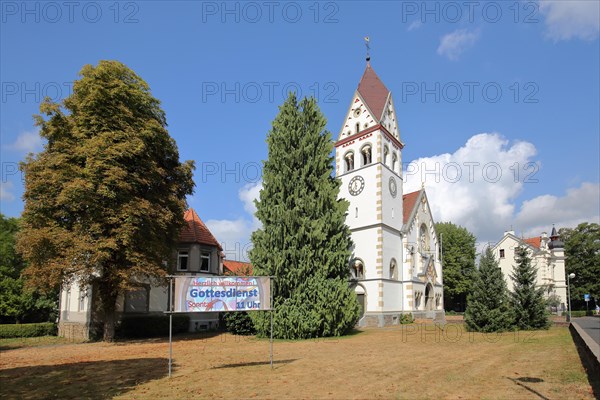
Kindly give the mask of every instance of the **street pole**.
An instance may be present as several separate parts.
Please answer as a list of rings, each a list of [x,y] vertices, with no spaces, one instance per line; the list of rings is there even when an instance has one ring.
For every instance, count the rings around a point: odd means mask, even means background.
[[[570,286],[570,279],[574,278],[576,274],[572,273],[567,276],[567,280],[568,300],[568,307],[567,322],[570,322],[571,320],[571,305]]]

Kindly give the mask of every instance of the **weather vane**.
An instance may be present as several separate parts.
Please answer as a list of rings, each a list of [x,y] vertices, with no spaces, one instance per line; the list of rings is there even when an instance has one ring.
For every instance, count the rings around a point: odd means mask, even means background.
[[[370,60],[370,40],[369,36],[365,36],[364,38],[366,49],[366,61],[369,62]]]

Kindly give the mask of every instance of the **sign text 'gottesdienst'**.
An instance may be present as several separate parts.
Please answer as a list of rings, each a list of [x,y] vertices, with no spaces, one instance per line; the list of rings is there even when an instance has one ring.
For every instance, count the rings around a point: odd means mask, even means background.
[[[174,299],[174,312],[205,312],[270,310],[270,277],[230,277],[224,276],[210,277],[176,276],[175,280]]]

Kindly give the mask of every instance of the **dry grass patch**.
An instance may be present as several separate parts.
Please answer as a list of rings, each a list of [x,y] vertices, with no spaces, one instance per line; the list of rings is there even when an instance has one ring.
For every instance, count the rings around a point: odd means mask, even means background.
[[[167,378],[168,343],[164,339],[112,344],[96,343],[3,351],[0,360],[1,396],[8,398],[101,398],[115,397],[132,399],[151,398],[370,398],[483,398],[592,399],[593,395],[569,332],[567,328],[552,328],[548,331],[509,333],[498,335],[469,334],[459,325],[448,325],[445,331],[429,326],[412,324],[383,329],[371,329],[345,338],[310,341],[276,341],[274,345],[275,369],[269,369],[269,341],[221,334],[207,338],[177,338],[173,345],[175,367],[173,378]]]

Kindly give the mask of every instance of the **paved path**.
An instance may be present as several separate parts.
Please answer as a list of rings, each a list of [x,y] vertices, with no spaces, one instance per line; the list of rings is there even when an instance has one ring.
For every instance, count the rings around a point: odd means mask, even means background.
[[[580,318],[573,318],[572,322],[579,325],[599,346],[600,344],[600,317],[582,317]]]

